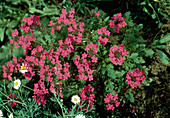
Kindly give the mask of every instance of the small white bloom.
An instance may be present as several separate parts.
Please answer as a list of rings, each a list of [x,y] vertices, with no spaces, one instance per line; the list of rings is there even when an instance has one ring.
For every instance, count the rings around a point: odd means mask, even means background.
[[[13,118],[13,114],[11,113],[9,116],[9,118]]]
[[[82,114],[80,114],[75,117],[76,118],[84,118],[86,117]]]
[[[21,85],[21,81],[18,79],[14,81],[14,89],[19,89],[20,85]]]
[[[74,95],[73,97],[72,95],[71,101],[75,104],[80,103],[80,97],[78,95]]]
[[[20,72],[24,74],[26,72],[28,72],[28,67],[22,63],[21,69]]]
[[[60,99],[60,102],[63,102],[63,99]]]
[[[0,109],[0,118],[3,116],[3,113]]]

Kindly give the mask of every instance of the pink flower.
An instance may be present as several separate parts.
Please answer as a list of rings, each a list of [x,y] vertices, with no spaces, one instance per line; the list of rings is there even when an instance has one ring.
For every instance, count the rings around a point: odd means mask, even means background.
[[[95,16],[99,17],[100,13],[101,12],[97,12],[97,14],[95,10],[95,15]]]
[[[129,72],[126,74],[127,81],[126,79],[128,85],[129,84],[133,89],[138,86],[140,86],[140,82],[142,81],[143,83],[145,79],[146,81],[145,74],[142,70],[141,72],[137,67],[134,71],[134,72],[127,71]]]
[[[17,29],[12,32],[12,36],[13,38],[19,34],[17,33],[19,33]]]
[[[134,113],[135,109],[134,107],[132,110],[132,113]]]
[[[121,65],[123,63],[124,59],[123,55],[126,56],[127,56],[128,52],[125,50],[123,50],[124,48],[123,44],[119,44],[118,46],[114,45],[114,47],[110,48],[110,52],[109,56],[111,60],[112,63],[116,65],[118,64]]]
[[[84,86],[83,89],[84,90],[81,90],[80,96],[82,100],[87,101],[91,104],[90,105],[94,106],[93,105],[93,103],[95,96],[95,95],[91,93],[94,92],[94,89],[89,83],[88,86]]]
[[[53,21],[51,19],[50,24],[51,27],[53,25]]]
[[[112,112],[115,108],[116,106],[117,108],[120,104],[121,103],[116,100],[118,99],[117,95],[113,95],[109,93],[108,93],[106,97],[105,99],[104,97],[105,104],[109,103],[108,104],[107,106],[106,104],[107,110],[112,110]],[[115,107],[114,105],[115,103]],[[113,105],[113,103],[114,103],[114,104]]]
[[[111,29],[112,27],[116,29],[113,30],[117,33],[119,33],[120,29],[126,26],[127,25],[125,21],[125,18],[123,18],[121,13],[117,13],[117,16],[114,16],[110,18],[114,20],[112,21],[110,21],[109,25]]]

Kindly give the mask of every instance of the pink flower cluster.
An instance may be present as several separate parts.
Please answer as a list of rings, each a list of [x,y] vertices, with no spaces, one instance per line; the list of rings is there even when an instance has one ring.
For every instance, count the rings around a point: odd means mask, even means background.
[[[61,87],[62,83],[60,80],[59,83],[58,81],[55,85],[52,81],[52,83],[50,83],[50,91],[55,93],[56,96],[58,92],[59,93],[59,97],[63,98],[62,89]]]
[[[145,75],[146,74],[142,71],[140,71],[137,67],[134,71],[134,72],[127,71],[129,72],[126,74],[126,79],[128,80],[126,80],[128,85],[130,85],[133,89],[138,86],[140,86],[141,81],[144,82],[146,80]]]
[[[21,29],[24,29],[24,32],[27,33],[29,31],[31,31],[31,33],[35,33],[34,32],[31,28],[30,26],[36,25],[34,26],[40,26],[41,24],[39,23],[41,22],[37,20],[39,20],[39,16],[32,15],[29,17],[24,17],[22,21],[26,22],[23,24],[21,24]]]
[[[118,33],[119,33],[120,29],[126,26],[128,24],[125,22],[125,18],[123,18],[121,13],[117,13],[117,16],[114,16],[110,18],[114,20],[109,22],[111,23],[109,24],[110,28],[115,27],[115,30],[114,31]]]
[[[99,17],[100,16],[100,12],[96,12],[95,10],[95,16]]]
[[[32,96],[35,100],[36,98],[36,102],[37,104],[40,103],[40,98],[41,100],[41,104],[44,105],[46,104],[46,101],[44,95],[48,93],[48,89],[45,88],[44,79],[42,78],[37,82],[39,83],[34,84],[34,96]]]
[[[93,103],[95,96],[93,93],[94,91],[94,89],[89,83],[88,86],[84,86],[83,89],[84,90],[81,90],[80,94],[81,100],[88,101],[89,104],[90,102],[90,109],[93,105]]]
[[[117,108],[120,104],[121,103],[117,101],[118,97],[117,93],[116,95],[111,95],[113,94],[108,93],[106,97],[105,99],[104,97],[105,104],[108,103],[108,105],[106,105],[107,109],[108,110],[112,110],[112,112],[115,108],[115,105]],[[114,104],[113,105],[113,103],[114,103]]]
[[[90,82],[91,81],[93,80],[93,75],[92,77],[93,72],[90,68],[91,62],[89,61],[87,61],[86,56],[87,58],[87,54],[85,53],[83,53],[81,58],[80,60],[80,56],[77,55],[75,60],[74,61],[75,66],[76,65],[78,70],[79,76],[80,79],[88,81],[87,80],[88,78]]]
[[[71,38],[71,41],[75,41],[77,44],[81,44],[80,43],[82,40],[82,34],[84,31],[84,23],[81,23],[81,21],[78,25],[75,21],[77,20],[75,19],[74,18],[75,9],[71,9],[71,11],[67,12],[66,9],[62,9],[62,15],[61,13],[60,18],[56,19],[58,20],[54,25],[53,21],[50,21],[50,25],[53,26],[52,29],[52,33],[56,32],[54,31],[56,30],[60,30],[62,28],[61,25],[62,23],[67,26],[69,26],[68,29],[69,35],[68,33],[68,37],[69,41]],[[65,28],[64,25],[63,28]]]
[[[97,56],[96,58],[94,54],[97,53],[98,49],[98,44],[94,44],[90,43],[91,44],[87,44],[85,48],[85,50],[91,58],[92,60],[92,62],[97,63]]]
[[[74,48],[71,42],[71,39],[67,37],[63,43],[63,40],[59,40],[59,42],[60,48],[59,46],[58,50],[64,58],[65,57],[70,53],[73,52]]]
[[[101,27],[101,29],[97,29],[97,33],[102,35],[98,37],[97,36],[97,40],[103,45],[106,45],[109,39],[105,36],[110,36],[110,31],[106,29],[108,28],[106,27]]]
[[[110,48],[110,52],[109,56],[111,60],[112,63],[116,65],[118,64],[121,65],[123,63],[124,59],[123,55],[126,56],[129,54],[126,50],[123,50],[124,48],[123,44],[119,44],[118,46],[116,45],[113,46],[115,47]]]
[[[24,54],[27,54],[28,50],[32,50],[31,42],[35,42],[36,40],[36,38],[33,38],[33,35],[29,36],[31,35],[22,36],[20,37],[16,37],[18,33],[17,32],[19,31],[16,30],[14,31],[13,31],[12,35],[13,33],[13,39],[10,40],[10,44],[13,44],[14,42],[15,47],[18,48],[20,47],[20,44],[24,49],[25,50]]]

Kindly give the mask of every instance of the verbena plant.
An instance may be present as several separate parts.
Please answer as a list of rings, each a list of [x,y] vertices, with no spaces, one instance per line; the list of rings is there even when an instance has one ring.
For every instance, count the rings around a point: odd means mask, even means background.
[[[144,59],[150,56],[145,48],[145,42],[139,34],[139,30],[142,29],[142,24],[135,26],[131,20],[129,11],[124,18],[120,12],[110,18],[105,16],[103,12],[92,10],[90,13],[90,18],[75,16],[75,9],[62,9],[60,17],[53,18],[53,20],[48,21],[48,19],[40,19],[39,16],[33,15],[26,17],[22,20],[21,31],[15,30],[12,33],[12,38],[9,43],[17,48],[23,48],[25,56],[19,58],[13,57],[12,61],[8,62],[2,66],[4,79],[1,85],[0,98],[1,99],[0,106],[4,116],[41,117],[82,117],[102,117],[101,111],[108,116],[113,116],[111,117],[122,114],[118,107],[123,104],[122,101],[127,101],[134,102],[134,98],[130,90],[142,86],[148,86],[152,79],[147,77],[148,73],[147,67],[145,66],[146,62]]]

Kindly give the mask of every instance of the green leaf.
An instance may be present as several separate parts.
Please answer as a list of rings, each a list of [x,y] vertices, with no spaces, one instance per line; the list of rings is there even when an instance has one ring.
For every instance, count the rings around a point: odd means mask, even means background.
[[[97,71],[99,71],[101,69],[101,65],[100,63],[97,67]]]
[[[155,52],[151,49],[146,49],[145,52],[145,56],[152,58],[154,53]]]
[[[115,95],[114,87],[114,83],[112,81],[108,80],[107,82],[106,80],[106,90],[107,92],[112,94]]]
[[[129,11],[124,14],[124,15],[126,19],[126,20],[130,20],[131,16],[130,17],[131,13],[130,11]]]
[[[170,33],[169,33],[160,39],[160,43],[164,43],[168,41],[170,41]]]
[[[18,20],[12,20],[8,25],[7,23],[7,27],[11,27],[12,28],[16,27],[19,22]]]
[[[160,59],[162,63],[168,65],[169,63],[169,59],[167,55],[163,52],[162,51],[157,49],[158,50],[156,50]]]
[[[0,39],[1,43],[4,39],[4,36],[5,26],[4,28],[0,28],[0,35],[1,35]]]
[[[109,57],[105,59],[106,62],[110,62],[111,61],[110,57]]]
[[[104,22],[108,21],[110,17],[109,16],[105,18],[104,21]]]
[[[115,79],[116,78],[114,70],[114,67],[112,63],[111,63],[107,65],[106,68],[107,72],[107,76],[109,76],[111,78]]]
[[[6,31],[6,35],[7,35],[9,39],[12,39],[12,31],[14,31],[10,28],[9,27]]]
[[[25,84],[29,83],[30,80],[27,78],[26,79],[22,79],[21,82],[22,85],[27,85]]]
[[[134,103],[134,97],[132,93],[130,92],[126,94],[125,93],[125,97],[129,100],[130,100],[130,102]]]
[[[72,58],[70,59],[74,61],[78,53],[79,52],[75,52]]]
[[[132,59],[136,59],[139,54],[137,53],[132,53],[130,57]]]
[[[147,8],[145,7],[144,6],[143,11],[144,11],[149,15],[151,15]]]
[[[115,72],[116,77],[122,77],[125,73],[125,71],[124,70],[120,71],[122,72],[116,71]]]
[[[156,47],[161,49],[165,49],[166,47],[166,45],[157,45]]]
[[[150,16],[154,19],[157,17],[155,16],[157,15],[153,14]]]
[[[30,7],[29,10],[29,12],[33,14],[36,13],[42,14],[45,13],[41,10],[39,10],[33,7]]]
[[[7,86],[7,88],[12,89],[12,88],[14,85],[13,81],[12,83],[11,81]]]

